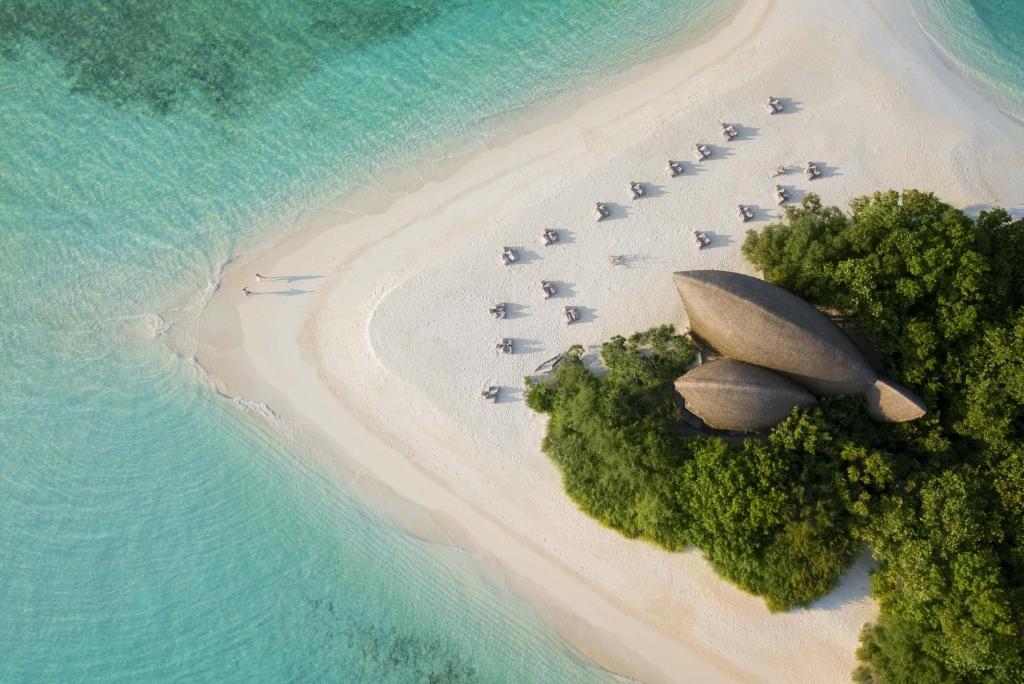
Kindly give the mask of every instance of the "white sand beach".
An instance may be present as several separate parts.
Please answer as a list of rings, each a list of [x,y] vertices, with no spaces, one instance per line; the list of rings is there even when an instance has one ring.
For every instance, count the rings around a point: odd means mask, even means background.
[[[788,188],[794,201],[811,191],[844,208],[853,197],[882,188],[920,188],[971,211],[994,205],[1024,210],[1024,127],[992,106],[942,61],[903,3],[750,0],[699,46],[677,51],[514,120],[522,134],[496,139],[486,148],[460,158],[429,182],[382,182],[373,200],[351,196],[313,212],[281,245],[234,260],[196,326],[196,359],[226,396],[266,403],[274,412],[330,439],[334,459],[422,510],[449,536],[535,604],[575,648],[610,670],[647,681],[848,681],[861,626],[875,616],[866,560],[859,561],[839,588],[809,609],[771,615],[760,600],[717,578],[697,551],[674,555],[606,529],[578,511],[563,492],[556,469],[539,450],[545,422],[522,402],[523,378],[542,362],[576,343],[588,346],[667,322],[686,327],[670,273],[702,267],[752,271],[739,252],[745,233],[782,215],[771,194],[776,182]],[[595,201],[610,202],[613,216],[597,224],[591,210]],[[762,106],[769,94],[783,99],[785,112],[770,117]],[[696,164],[691,150],[697,141],[712,145],[712,158]],[[503,245],[517,248],[521,263],[503,267],[499,257]],[[494,320],[486,310],[497,301],[510,303],[507,320]],[[809,183],[799,171],[809,161],[817,161],[823,176]],[[709,231],[712,243],[699,252],[691,240],[694,229]],[[580,307],[581,322],[567,326],[561,312],[567,304]],[[498,404],[482,401],[480,391],[491,384],[502,387]],[[720,136],[719,121],[734,123],[740,135],[729,143]],[[631,200],[628,182],[647,182],[649,197]],[[669,158],[684,161],[685,173],[672,179],[664,169]],[[738,203],[752,205],[755,219],[743,225],[735,214]],[[560,242],[544,248],[539,237],[545,228],[558,230]],[[496,354],[495,341],[512,337],[515,354]],[[545,302],[539,281],[554,281],[559,294]],[[777,180],[770,173],[781,163],[790,170]],[[612,254],[624,256],[623,266],[608,263]],[[274,278],[255,283],[256,271]]]

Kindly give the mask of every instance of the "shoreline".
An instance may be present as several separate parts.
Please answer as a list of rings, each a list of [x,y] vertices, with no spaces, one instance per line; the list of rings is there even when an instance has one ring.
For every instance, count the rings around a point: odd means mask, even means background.
[[[747,0],[720,0],[722,7],[705,17],[704,21],[667,39],[637,63],[620,65],[605,73],[591,73],[581,76],[579,82],[528,104],[519,106],[499,115],[483,119],[468,133],[437,141],[430,147],[418,149],[399,164],[384,164],[370,172],[360,182],[344,181],[342,190],[332,189],[316,191],[312,201],[278,208],[267,218],[253,219],[261,228],[246,242],[237,247],[211,284],[210,296],[222,281],[224,274],[238,260],[268,251],[298,233],[319,231],[385,211],[397,200],[430,184],[443,182],[476,156],[505,145],[524,135],[553,124],[585,103],[601,97],[604,89],[615,90],[636,74],[652,70],[677,55],[708,43],[729,24]],[[189,338],[193,331],[187,330],[186,335],[175,338],[171,346],[183,356],[193,356]],[[188,324],[194,317],[190,306],[184,311],[172,307],[169,319],[176,325]],[[209,301],[207,296],[198,307],[204,309]]]
[[[943,46],[942,42],[936,35],[922,15],[928,14],[931,10],[915,2],[909,2],[909,9],[920,32],[927,40],[936,59],[947,69],[954,74],[968,87],[972,89],[977,97],[983,100],[1017,125],[1024,126],[1024,111],[1009,111],[1010,100],[1001,96],[994,84],[988,82],[979,71],[957,58],[953,51]]]
[[[319,209],[306,213],[304,227],[277,245],[232,259],[195,327],[197,362],[224,396],[258,401],[332,443],[343,465],[372,480],[437,523],[419,526],[475,554],[496,578],[532,603],[567,641],[604,668],[649,681],[702,680],[833,679],[851,669],[859,624],[874,617],[874,604],[863,595],[868,564],[860,561],[839,588],[807,610],[771,616],[759,601],[717,578],[696,551],[675,555],[617,535],[576,511],[564,494],[553,467],[537,450],[544,423],[516,400],[485,407],[474,395],[485,382],[514,389],[535,363],[576,340],[595,345],[611,335],[682,318],[667,275],[679,267],[745,268],[737,248],[747,227],[761,227],[778,213],[764,201],[772,159],[821,154],[831,172],[813,185],[826,202],[841,204],[866,190],[928,178],[947,202],[1006,202],[1022,179],[1005,168],[1020,155],[1020,144],[991,145],[1006,135],[985,111],[990,108],[935,76],[935,64],[903,43],[905,35],[879,36],[864,55],[857,40],[892,22],[868,7],[844,8],[834,17],[815,17],[814,4],[749,1],[704,41],[614,76],[612,88],[584,95],[562,118],[513,134],[453,163],[451,172],[393,200],[378,213],[357,214],[341,225]],[[529,282],[552,266],[569,281],[570,300],[595,309],[584,327],[554,329],[524,304],[513,334],[533,344],[515,366],[488,357],[496,322],[481,319],[481,303],[506,294],[520,301],[536,301]],[[744,140],[713,146],[722,155],[679,179],[656,176],[664,160],[650,161],[658,149],[682,157],[697,136],[716,141],[715,117],[743,117]],[[955,111],[929,116],[947,92],[922,95],[889,84],[886,60],[899,65],[909,52],[934,83],[959,97]],[[659,185],[659,194],[636,204],[618,202],[630,216],[594,226],[586,210],[599,191],[620,199],[629,174]],[[554,224],[572,239],[511,271],[495,264],[501,244],[535,244],[537,230]],[[899,140],[909,121],[926,143],[953,132],[985,152],[998,148],[995,172],[982,177],[975,150]],[[837,146],[870,142],[874,124],[896,121],[896,140],[865,162]],[[292,275],[280,283],[283,296],[242,298],[238,291],[255,271]],[[810,65],[784,48],[816,31],[827,50],[842,50],[846,63],[827,53]],[[695,254],[684,235],[691,224],[713,229],[722,240],[711,250]],[[760,116],[761,89],[773,90],[796,109],[776,117]],[[755,222],[740,226],[731,215],[736,198],[762,200]],[[840,124],[835,120],[868,94],[889,105]],[[609,251],[639,250],[634,265],[614,272],[600,262]],[[839,93],[828,91],[831,80],[857,66],[863,79]],[[790,174],[784,181],[805,190],[808,184]]]

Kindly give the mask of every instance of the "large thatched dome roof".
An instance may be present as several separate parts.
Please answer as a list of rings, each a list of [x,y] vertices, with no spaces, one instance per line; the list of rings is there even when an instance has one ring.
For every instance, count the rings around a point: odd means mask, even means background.
[[[863,395],[873,416],[881,420],[896,421],[912,420],[924,415],[926,409],[922,401],[912,393],[887,379],[881,378],[849,338],[823,314],[802,299],[776,286],[751,276],[719,270],[696,270],[675,273],[673,277],[687,313],[691,331],[710,344],[722,355],[782,373],[817,395]]]
[[[726,271],[703,270],[674,273],[674,279],[688,315],[691,330],[725,356],[786,373],[818,395],[862,394],[878,376],[857,348],[827,317],[805,301],[774,285],[750,276]]]

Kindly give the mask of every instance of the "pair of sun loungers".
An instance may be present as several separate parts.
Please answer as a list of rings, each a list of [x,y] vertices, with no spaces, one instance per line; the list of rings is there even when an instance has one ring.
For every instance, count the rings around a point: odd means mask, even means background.
[[[683,173],[683,166],[681,162],[677,161],[669,160],[667,164],[667,170],[671,177],[677,177]]]
[[[517,253],[512,247],[504,247],[501,254],[501,258],[504,265],[508,266],[518,262],[519,258]]]
[[[542,234],[542,242],[544,246],[551,246],[559,241],[559,235],[555,230],[551,229],[546,229]]]
[[[765,104],[765,109],[768,114],[775,114],[783,111],[784,107],[781,101],[777,98],[769,97]]]
[[[774,193],[777,204],[782,204],[789,200],[789,194],[783,186],[779,185],[775,185]]]
[[[709,146],[705,144],[697,144],[694,148],[694,154],[697,161],[702,161],[706,159],[711,156],[711,151]]]
[[[741,222],[746,222],[754,218],[753,210],[749,206],[740,204],[742,205],[738,205],[738,211],[737,209],[738,216]]]
[[[721,133],[723,137],[728,141],[733,139],[739,134],[733,125],[720,122],[722,129]]]

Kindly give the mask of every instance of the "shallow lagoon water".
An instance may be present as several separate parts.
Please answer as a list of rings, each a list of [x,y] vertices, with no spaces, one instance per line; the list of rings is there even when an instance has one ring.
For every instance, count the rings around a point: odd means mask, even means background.
[[[914,6],[923,26],[944,54],[973,82],[1006,111],[1019,119],[1024,120],[1024,41],[1021,36],[1024,29],[1024,3],[1016,0],[915,0]]]

